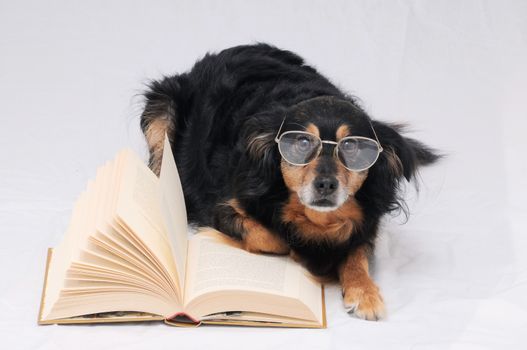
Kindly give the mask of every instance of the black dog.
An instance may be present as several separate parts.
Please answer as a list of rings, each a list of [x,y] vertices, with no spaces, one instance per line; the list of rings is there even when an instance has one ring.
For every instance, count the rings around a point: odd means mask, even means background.
[[[263,44],[230,48],[217,54],[205,55],[189,72],[152,82],[146,95],[146,105],[140,122],[149,146],[151,168],[158,174],[165,131],[170,139],[183,186],[189,220],[202,226],[210,226],[241,242],[245,249],[254,252],[284,254],[290,253],[316,275],[328,278],[338,278],[342,286],[345,307],[356,316],[367,319],[377,319],[384,314],[384,306],[378,288],[369,277],[367,257],[372,251],[381,216],[402,206],[397,190],[402,179],[410,180],[419,166],[433,163],[438,157],[433,151],[415,140],[401,136],[399,127],[371,120],[350,96],[346,95],[294,53]]]

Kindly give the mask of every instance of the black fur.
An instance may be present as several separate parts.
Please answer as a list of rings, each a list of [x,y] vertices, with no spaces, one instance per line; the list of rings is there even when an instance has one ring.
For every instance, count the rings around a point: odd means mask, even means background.
[[[308,268],[317,275],[334,276],[341,261],[355,247],[366,244],[372,246],[381,216],[402,206],[397,190],[402,179],[411,180],[419,166],[433,163],[438,157],[434,152],[417,141],[403,137],[398,127],[375,121],[373,125],[384,149],[376,163],[369,170],[368,177],[354,197],[364,212],[364,223],[356,227],[349,241],[339,245],[328,241],[315,244],[307,242],[293,225],[283,223],[281,212],[289,194],[280,170],[280,156],[273,138],[286,115],[285,130],[298,128],[298,124],[312,122],[319,127],[322,139],[334,139],[336,127],[344,121],[351,125],[355,134],[374,138],[366,114],[351,97],[346,95],[295,54],[264,44],[233,47],[216,54],[208,54],[187,73],[168,77],[152,83],[146,95],[146,107],[140,124],[144,132],[152,119],[159,115],[169,116],[174,126],[170,139],[183,186],[189,220],[203,226],[212,226],[237,239],[241,239],[241,227],[233,212],[222,203],[234,197],[247,214],[285,239],[293,250],[304,260]],[[258,151],[250,151],[256,136],[261,136]]]

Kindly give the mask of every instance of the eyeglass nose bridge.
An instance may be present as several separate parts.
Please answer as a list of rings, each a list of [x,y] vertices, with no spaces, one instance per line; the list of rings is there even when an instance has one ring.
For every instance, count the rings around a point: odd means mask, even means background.
[[[336,145],[338,145],[338,142],[327,140],[321,140],[321,143],[331,144]]]
[[[339,143],[334,141],[328,140],[320,140],[321,142],[318,154],[317,156],[319,156],[322,150],[323,146],[323,144],[328,144],[336,146],[333,149],[333,156],[336,157],[337,157],[337,150]]]

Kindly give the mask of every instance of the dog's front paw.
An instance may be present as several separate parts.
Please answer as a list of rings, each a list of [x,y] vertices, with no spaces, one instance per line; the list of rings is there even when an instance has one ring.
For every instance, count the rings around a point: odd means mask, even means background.
[[[359,318],[369,320],[378,320],[385,317],[385,309],[383,299],[379,292],[379,288],[372,282],[371,282],[364,286],[354,286],[343,289],[343,298],[344,306],[349,315],[353,315]]]

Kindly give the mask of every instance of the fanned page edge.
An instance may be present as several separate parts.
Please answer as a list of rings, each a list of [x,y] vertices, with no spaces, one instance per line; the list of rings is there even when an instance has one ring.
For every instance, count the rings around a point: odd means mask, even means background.
[[[136,322],[142,322],[163,321],[166,319],[162,316],[145,313],[131,312],[124,312],[124,315],[120,316],[107,316],[103,317],[91,316],[88,315],[68,318],[45,320],[42,318],[43,312],[48,278],[48,274],[50,263],[52,258],[53,248],[48,248],[44,279],[40,305],[37,321],[38,325],[65,324],[92,324],[113,323]]]

